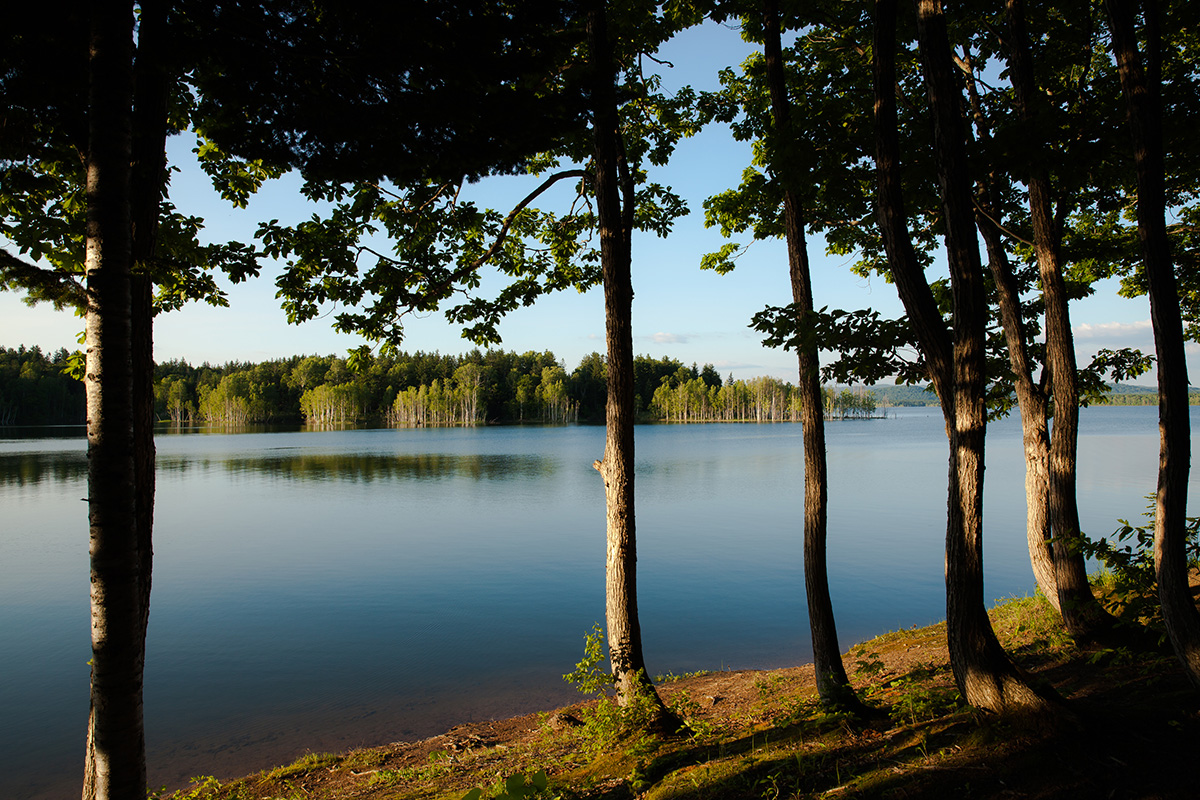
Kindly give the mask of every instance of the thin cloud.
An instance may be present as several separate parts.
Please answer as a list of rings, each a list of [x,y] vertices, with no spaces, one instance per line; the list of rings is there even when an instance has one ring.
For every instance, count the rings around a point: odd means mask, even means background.
[[[1112,339],[1117,338],[1140,337],[1152,332],[1152,324],[1150,319],[1133,322],[1115,322],[1095,324],[1081,323],[1074,327],[1075,338],[1086,339]]]
[[[655,344],[686,344],[688,341],[688,335],[683,335],[663,332],[659,332],[652,335],[650,338]]]

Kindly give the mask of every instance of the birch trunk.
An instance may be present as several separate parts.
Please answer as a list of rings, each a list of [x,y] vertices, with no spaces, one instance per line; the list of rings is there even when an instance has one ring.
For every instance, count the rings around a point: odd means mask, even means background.
[[[93,6],[89,64],[89,144],[87,162],[86,268],[88,289],[86,386],[87,390],[92,633],[92,680],[83,797],[101,800],[144,800],[147,794],[142,699],[143,656],[141,582],[135,486],[130,272],[132,256],[130,201],[131,124],[133,81],[133,9],[131,3],[105,2]]]

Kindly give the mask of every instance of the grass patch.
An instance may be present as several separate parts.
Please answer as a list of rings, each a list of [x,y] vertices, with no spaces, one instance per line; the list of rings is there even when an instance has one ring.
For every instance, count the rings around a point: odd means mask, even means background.
[[[264,775],[262,779],[264,782],[279,780],[310,772],[316,769],[333,766],[341,762],[342,757],[338,755],[329,753],[311,753],[303,756],[291,764],[278,767]]]

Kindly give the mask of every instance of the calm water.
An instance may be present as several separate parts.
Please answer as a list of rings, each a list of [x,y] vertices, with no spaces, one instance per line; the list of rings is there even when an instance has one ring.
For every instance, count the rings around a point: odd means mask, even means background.
[[[603,453],[602,428],[510,428],[166,435],[159,436],[156,555],[145,691],[151,784],[175,786],[194,774],[234,776],[302,754],[432,735],[456,723],[547,708],[573,699],[561,677],[580,657],[584,633],[603,616],[604,515],[602,482],[590,464]],[[637,433],[637,514],[641,614],[650,672],[791,665],[810,660],[800,546],[802,463],[799,425],[640,426]],[[73,797],[79,784],[88,700],[88,583],[85,444],[75,431],[36,435],[7,428],[0,450],[0,798]],[[946,445],[937,409],[910,409],[891,420],[830,424],[830,572],[843,647],[887,630],[942,619]],[[1086,409],[1082,418],[1079,499],[1085,531],[1099,535],[1140,514],[1157,477],[1156,407]],[[989,428],[986,512],[987,594],[993,598],[1026,594],[1034,588],[1025,550],[1023,468],[1018,424],[1010,419]]]

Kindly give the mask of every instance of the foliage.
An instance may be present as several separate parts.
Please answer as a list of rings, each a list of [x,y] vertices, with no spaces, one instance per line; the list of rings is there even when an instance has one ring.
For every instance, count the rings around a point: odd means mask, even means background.
[[[1123,519],[1119,519],[1120,527],[1115,530],[1111,537],[1094,540],[1082,536],[1080,543],[1086,556],[1099,560],[1106,569],[1099,577],[1103,590],[1115,613],[1124,620],[1148,627],[1165,636],[1165,631],[1158,595],[1154,555],[1155,495],[1149,493],[1147,509],[1143,515],[1147,521],[1143,525],[1135,526]],[[1186,550],[1188,562],[1193,565],[1200,563],[1200,518],[1188,516],[1186,527]]]
[[[519,773],[512,775],[495,785],[487,797],[496,800],[550,800],[559,796],[548,792],[548,780],[544,769],[527,774]],[[484,789],[475,788],[463,795],[462,800],[481,800],[484,796]]]
[[[583,694],[607,696],[613,684],[613,678],[610,672],[603,669],[601,665],[607,660],[604,651],[604,630],[599,622],[595,622],[590,632],[585,635],[584,654],[572,672],[564,675],[563,679]]]
[[[399,769],[380,769],[372,774],[371,783],[375,785],[393,786],[402,783],[418,782],[423,783],[436,780],[449,774],[452,769],[451,759],[445,751],[439,750],[428,753],[427,761],[424,765]]]
[[[925,377],[924,366],[917,353],[915,337],[906,319],[894,320],[882,318],[878,312],[869,309],[851,312],[824,308],[802,314],[795,304],[783,307],[769,307],[755,314],[750,327],[766,335],[763,345],[799,351],[811,346],[837,355],[821,368],[822,380],[851,381],[873,384],[893,375],[897,383],[914,383]]]
[[[585,636],[584,655],[573,671],[563,676],[565,681],[574,686],[581,693],[598,696],[594,704],[585,707],[579,712],[583,725],[575,730],[583,749],[590,754],[597,755],[612,751],[621,743],[629,753],[647,753],[653,748],[653,739],[646,731],[648,726],[656,717],[658,710],[651,688],[646,686],[644,680],[635,680],[634,684],[642,688],[621,704],[612,693],[614,676],[602,667],[606,663],[604,630],[597,621]]]
[[[212,800],[219,797],[223,800],[241,800],[246,797],[240,786],[234,788],[224,787],[214,776],[199,776],[191,779],[192,787],[168,793],[165,789],[157,792],[152,792],[148,795],[153,800]]]
[[[915,724],[949,714],[963,707],[963,699],[955,687],[943,687],[927,683],[924,679],[930,674],[927,668],[918,667],[905,676],[891,681],[887,686],[895,692],[890,714],[895,723],[917,725]]]

